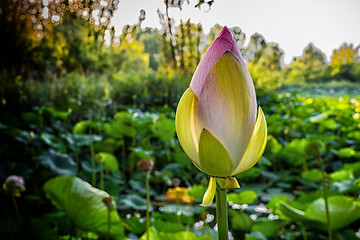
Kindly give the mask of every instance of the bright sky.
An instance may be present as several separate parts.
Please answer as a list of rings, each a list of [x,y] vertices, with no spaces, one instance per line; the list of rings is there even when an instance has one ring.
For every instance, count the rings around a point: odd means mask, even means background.
[[[201,10],[194,8],[196,0],[191,0],[188,6],[185,0],[182,13],[177,9],[170,9],[170,17],[174,18],[178,25],[180,19],[186,20],[190,18],[193,23],[201,23],[206,34],[214,24],[225,25],[229,27],[238,26],[245,32],[247,42],[253,33],[257,32],[263,35],[267,42],[276,42],[285,53],[284,58],[285,63],[289,63],[294,56],[300,56],[308,43],[312,42],[316,47],[321,49],[329,58],[332,54],[332,50],[339,47],[344,42],[351,43],[355,46],[360,45],[360,0],[354,0],[236,0],[216,0],[209,11]],[[141,26],[149,26],[159,28],[161,27],[157,13],[158,8],[164,13],[165,7],[163,0],[121,0],[112,21],[119,35],[123,26],[127,24],[131,25],[136,23],[141,9],[146,10],[146,19]]]

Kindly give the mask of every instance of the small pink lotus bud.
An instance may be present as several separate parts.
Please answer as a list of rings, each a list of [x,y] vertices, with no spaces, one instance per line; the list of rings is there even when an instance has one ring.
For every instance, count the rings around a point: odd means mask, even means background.
[[[24,180],[22,176],[13,175],[9,175],[11,176],[8,176],[4,184],[3,183],[3,188],[7,193],[11,193],[13,196],[18,197],[20,196],[20,192],[26,191],[25,190],[25,185]]]

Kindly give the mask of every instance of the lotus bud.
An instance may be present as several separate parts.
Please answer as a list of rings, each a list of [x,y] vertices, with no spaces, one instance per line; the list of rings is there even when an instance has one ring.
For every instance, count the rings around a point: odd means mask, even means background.
[[[138,169],[144,172],[149,172],[153,169],[154,165],[154,162],[150,159],[144,159],[140,160],[137,164]]]
[[[171,181],[173,186],[177,187],[180,186],[181,182],[182,181],[178,178],[173,178]]]
[[[216,184],[225,189],[240,187],[234,176],[247,170],[257,163],[265,150],[267,135],[267,126],[263,111],[257,104],[254,85],[244,60],[229,30],[225,26],[217,39],[211,45],[201,60],[194,74],[189,87],[184,93],[179,102],[176,114],[176,130],[179,141],[183,149],[198,169],[211,176],[207,192],[205,193],[202,206],[207,206],[211,204],[216,190]]]
[[[107,196],[109,197],[104,197],[102,200],[102,201],[105,205],[109,212],[112,211],[113,207],[114,209],[114,198],[111,196]]]
[[[5,192],[10,193],[14,196],[16,197],[20,197],[21,194],[19,193],[25,191],[25,185],[24,180],[22,176],[11,175],[7,177],[5,182],[3,185],[3,190],[4,188]]]

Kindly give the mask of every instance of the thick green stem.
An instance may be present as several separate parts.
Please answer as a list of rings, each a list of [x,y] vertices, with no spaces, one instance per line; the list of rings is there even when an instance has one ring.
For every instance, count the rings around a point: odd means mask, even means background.
[[[328,230],[329,240],[331,240],[333,239],[332,235],[332,231],[330,223],[330,217],[328,203],[327,192],[327,188],[325,172],[324,167],[323,165],[321,156],[318,157],[321,166],[322,172],[322,181],[323,191],[323,195],[325,206],[325,210],[327,222],[327,226]]]
[[[146,172],[146,222],[147,230],[146,239],[149,240],[150,238],[150,214],[149,210],[150,204],[150,189],[149,184],[150,172]]]
[[[217,184],[216,193],[216,208],[217,220],[218,236],[218,240],[227,240],[229,239],[228,228],[228,223],[227,202],[227,191],[228,190],[220,188]]]

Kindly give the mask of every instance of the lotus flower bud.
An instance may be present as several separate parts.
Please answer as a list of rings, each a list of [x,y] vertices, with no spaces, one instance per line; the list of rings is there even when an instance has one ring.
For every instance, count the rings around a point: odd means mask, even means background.
[[[112,211],[112,210],[114,207],[114,198],[111,196],[107,196],[109,197],[104,197],[102,200],[102,201],[105,205],[107,207],[108,211]]]
[[[153,169],[154,165],[154,162],[150,159],[144,159],[140,160],[137,164],[138,169],[144,172],[149,172]]]
[[[176,115],[176,129],[178,138],[182,148],[199,170],[213,177],[217,177],[219,181],[210,180],[209,187],[208,198],[213,197],[215,182],[224,188],[236,188],[238,184],[234,176],[247,170],[257,163],[264,151],[266,145],[267,133],[266,120],[261,108],[257,106],[255,90],[252,80],[243,58],[229,30],[225,26],[221,33],[209,48],[200,62],[193,76],[190,86],[185,92],[179,102]],[[209,204],[208,200],[204,205]]]
[[[22,194],[19,193],[25,191],[25,185],[24,180],[22,176],[11,175],[9,176],[8,176],[4,184],[3,183],[3,188],[7,193],[11,193],[13,196],[18,197]]]

